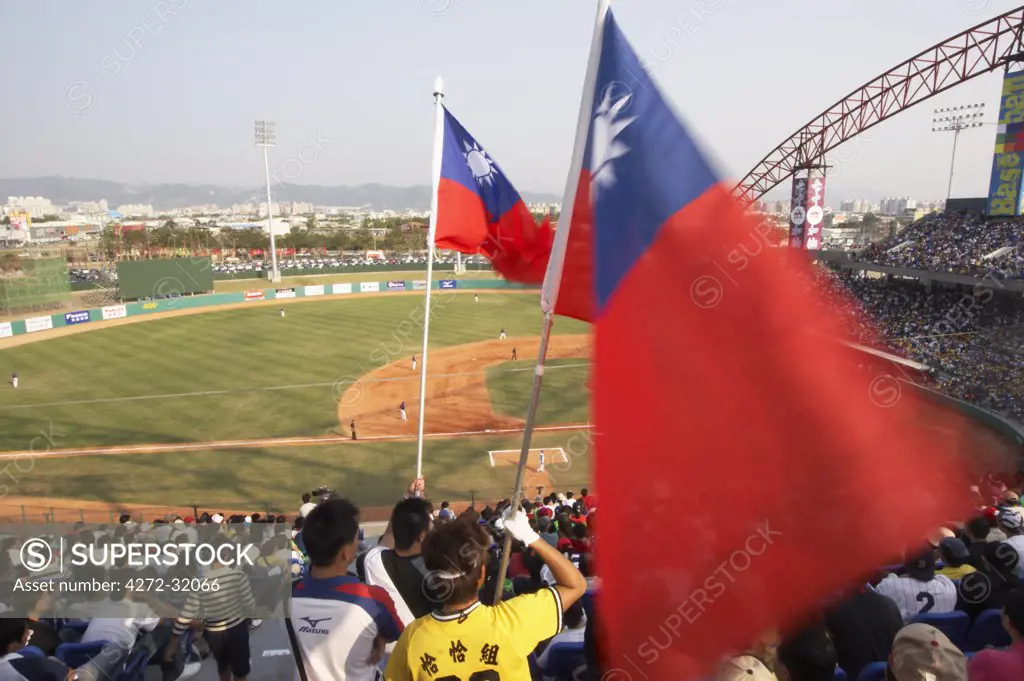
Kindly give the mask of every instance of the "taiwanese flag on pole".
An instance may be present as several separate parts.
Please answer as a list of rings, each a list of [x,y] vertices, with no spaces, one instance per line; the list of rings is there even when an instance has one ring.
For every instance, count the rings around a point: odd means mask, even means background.
[[[445,108],[440,176],[438,184],[436,231],[435,242],[437,247],[467,253],[485,255],[504,278],[522,283],[539,284],[543,280],[553,239],[553,232],[547,219],[538,225],[517,191],[489,154]]]
[[[542,297],[545,311],[592,321],[595,345],[592,376],[596,483],[601,501],[596,563],[602,580],[597,606],[605,640],[605,672],[625,680],[685,679],[709,672],[722,656],[744,648],[770,629],[784,629],[819,608],[841,588],[920,547],[939,524],[971,513],[966,466],[958,456],[956,417],[915,400],[916,391],[892,376],[876,377],[859,372],[857,355],[838,338],[833,309],[813,284],[810,261],[769,245],[768,231],[747,219],[685,125],[676,117],[631,48],[606,4],[601,2],[586,79],[573,162]],[[925,417],[943,413],[941,429]]]

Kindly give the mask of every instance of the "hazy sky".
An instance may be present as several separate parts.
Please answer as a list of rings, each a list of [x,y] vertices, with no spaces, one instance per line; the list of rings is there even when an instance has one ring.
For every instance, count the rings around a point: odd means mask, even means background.
[[[521,189],[561,193],[565,184],[596,0],[180,0],[105,0],[101,2],[35,1],[0,3],[5,55],[0,67],[6,104],[0,109],[0,177],[59,175],[144,183],[172,182],[250,185],[262,180],[262,165],[252,139],[253,118],[276,119],[279,145],[271,151],[271,167],[282,168],[305,141],[323,140],[286,166],[293,182],[331,185],[375,182],[402,185],[429,183],[432,124],[431,91],[436,75],[445,77],[448,106]],[[670,99],[717,156],[724,174],[737,179],[786,136],[857,86],[938,41],[1017,5],[1010,0],[622,0],[612,6],[637,52],[658,54],[657,80]],[[933,108],[984,101],[995,121],[1000,75],[988,74],[869,131],[838,153],[829,196],[909,195],[921,199],[945,197],[952,133],[931,133]],[[994,126],[962,134],[953,195],[981,195],[987,190]]]

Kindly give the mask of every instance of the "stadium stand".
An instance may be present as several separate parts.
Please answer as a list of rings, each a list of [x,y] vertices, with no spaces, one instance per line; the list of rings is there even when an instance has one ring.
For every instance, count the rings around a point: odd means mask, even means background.
[[[858,256],[859,260],[882,265],[928,271],[1012,279],[1024,279],[1024,217],[987,220],[979,216],[943,213],[926,217],[913,223],[894,237],[874,244],[866,249]]]

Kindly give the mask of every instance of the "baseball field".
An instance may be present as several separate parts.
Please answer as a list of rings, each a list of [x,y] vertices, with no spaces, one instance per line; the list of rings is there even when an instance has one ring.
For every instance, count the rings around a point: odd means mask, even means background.
[[[19,386],[0,389],[0,502],[7,517],[24,507],[37,514],[50,507],[83,508],[143,505],[227,509],[271,508],[292,513],[301,493],[324,484],[368,507],[393,503],[415,471],[420,366],[412,370],[412,355],[420,362],[423,297],[421,293],[245,304],[191,314],[130,318],[81,332],[78,328],[0,346],[0,372],[19,374]],[[424,472],[432,499],[496,499],[511,492],[514,469],[508,456],[488,454],[519,448],[541,321],[536,292],[481,292],[477,303],[471,293],[439,291],[432,311],[425,425]],[[579,486],[588,480],[589,428],[587,390],[589,344],[586,325],[559,319],[551,347],[552,367],[547,374],[535,447],[555,451],[544,473],[537,473],[533,454],[528,486]],[[407,420],[401,418],[399,405],[406,402]],[[351,422],[356,423],[357,439],[352,441]]]

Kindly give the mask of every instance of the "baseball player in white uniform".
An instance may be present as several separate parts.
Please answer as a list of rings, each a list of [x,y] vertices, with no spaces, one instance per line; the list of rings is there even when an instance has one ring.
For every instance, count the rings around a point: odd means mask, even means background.
[[[12,387],[16,389],[18,386],[18,380],[19,382],[18,376],[16,372],[12,373],[11,381]]]
[[[539,454],[539,464],[536,472],[545,472],[545,455],[542,449]]]
[[[280,311],[280,315],[283,319],[285,316],[285,312],[283,308],[281,308]]]
[[[507,336],[504,328],[501,328],[499,336],[499,340],[506,340]]]
[[[417,367],[417,362],[416,357],[414,354],[411,359],[411,362],[412,370],[415,371]]]
[[[407,417],[406,406],[404,400],[401,403],[399,408],[400,412],[400,417],[402,421],[407,421]]]

